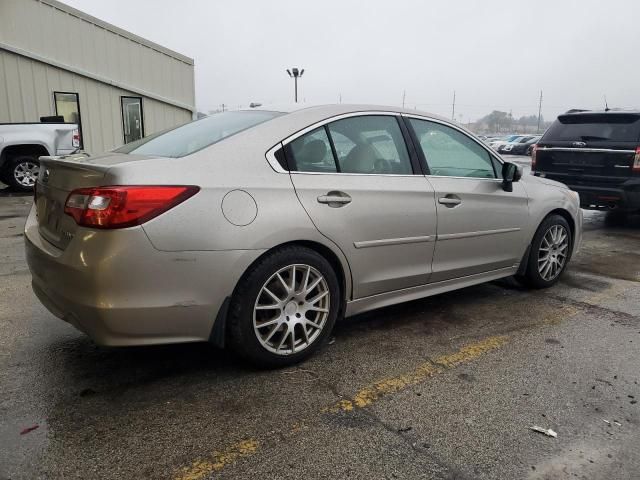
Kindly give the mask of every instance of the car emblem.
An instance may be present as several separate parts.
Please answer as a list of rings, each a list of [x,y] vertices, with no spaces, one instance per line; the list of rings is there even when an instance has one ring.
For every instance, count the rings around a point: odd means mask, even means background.
[[[577,141],[575,142],[573,142],[572,145],[574,147],[578,147],[583,148],[581,147],[586,147],[586,143],[585,142]]]
[[[42,183],[47,183],[50,175],[50,173],[49,169],[45,169],[42,176]]]

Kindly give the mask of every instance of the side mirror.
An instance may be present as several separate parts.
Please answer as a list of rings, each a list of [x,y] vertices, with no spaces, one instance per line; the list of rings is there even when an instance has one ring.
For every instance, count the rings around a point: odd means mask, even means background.
[[[504,191],[511,192],[513,191],[513,182],[516,182],[520,180],[522,176],[522,168],[515,164],[508,162],[504,162],[502,169],[502,173],[503,181],[502,186]]]

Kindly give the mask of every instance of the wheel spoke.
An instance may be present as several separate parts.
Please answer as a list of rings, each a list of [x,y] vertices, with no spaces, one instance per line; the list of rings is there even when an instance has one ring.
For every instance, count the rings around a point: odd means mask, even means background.
[[[307,311],[314,311],[323,313],[327,313],[330,311],[326,308],[323,308],[312,306],[308,308],[307,307]]]
[[[547,259],[546,258],[541,266],[539,266],[539,271],[543,276],[543,273],[542,273],[546,267],[549,263],[549,260]]]
[[[283,300],[279,298],[265,286],[264,288],[263,286],[263,291],[265,292],[273,298],[277,303],[281,303],[282,301]]]
[[[257,311],[258,310],[266,310],[279,309],[281,308],[279,304],[275,304],[273,305],[258,305],[255,307]]]
[[[311,272],[311,267],[307,266],[304,279],[303,284],[301,291],[303,292],[307,292],[307,289]]]
[[[317,329],[321,329],[321,326],[317,324],[312,321],[307,319],[305,323],[312,326],[313,328]]]
[[[306,325],[302,324],[304,325],[301,325],[303,333],[305,344],[307,344],[308,345],[310,343],[309,338],[308,331],[307,333]]]
[[[544,270],[540,273],[542,274],[543,278],[548,279],[548,274],[551,269],[552,263],[550,260],[545,266],[543,269]]]
[[[307,301],[310,305],[314,305],[323,298],[328,295],[329,292],[327,291],[323,291],[317,295],[311,300]]]
[[[280,329],[280,325],[275,325],[268,335],[265,339],[265,342],[269,342],[277,331]]]
[[[323,280],[322,277],[320,277],[313,281],[313,283],[306,289],[305,293],[308,294],[312,292],[320,283]]]
[[[278,316],[274,318],[261,323],[256,325],[257,329],[261,329],[270,325],[276,324],[280,323],[280,316]]]
[[[277,347],[276,346],[276,351],[281,349],[285,341],[289,336],[290,332],[288,327],[284,327],[286,328],[286,332],[283,334]]]
[[[277,273],[276,276],[281,283],[286,292],[290,292],[290,290],[289,286],[282,277],[280,273]]]
[[[296,266],[294,265],[292,266],[291,277],[291,281],[290,292],[295,292],[296,290],[295,286],[296,270]]]

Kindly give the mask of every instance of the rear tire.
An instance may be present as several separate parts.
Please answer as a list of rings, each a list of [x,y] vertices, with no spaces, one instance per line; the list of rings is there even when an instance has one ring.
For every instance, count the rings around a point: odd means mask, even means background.
[[[38,157],[29,155],[20,155],[8,160],[3,167],[2,177],[2,181],[7,184],[15,190],[24,192],[33,191],[39,170],[39,164]]]
[[[543,220],[536,232],[532,242],[525,274],[517,278],[528,287],[537,289],[548,288],[556,283],[566,268],[570,258],[572,243],[572,234],[568,223],[561,215],[551,215]]]
[[[243,277],[236,288],[231,302],[229,314],[229,343],[238,354],[257,366],[265,368],[283,367],[300,362],[315,352],[327,339],[335,323],[341,303],[339,281],[329,262],[317,252],[301,246],[289,246],[274,251],[258,261]]]

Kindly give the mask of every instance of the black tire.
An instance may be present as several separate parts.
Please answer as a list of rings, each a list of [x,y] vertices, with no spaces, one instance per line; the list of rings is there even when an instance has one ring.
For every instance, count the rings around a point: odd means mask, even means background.
[[[8,160],[3,167],[2,175],[1,177],[2,181],[17,191],[21,191],[26,192],[33,191],[33,185],[26,185],[20,182],[17,177],[17,170],[21,165],[30,164],[34,164],[39,165],[38,156],[28,155],[19,155]]]
[[[532,242],[525,274],[516,278],[530,288],[539,289],[548,288],[556,283],[563,273],[569,263],[573,241],[570,227],[566,219],[559,215],[554,214],[545,218],[537,229]],[[545,279],[541,274],[538,267],[539,263],[540,250],[545,236],[550,229],[556,225],[563,228],[567,236],[568,246],[566,250],[566,256],[563,265],[554,277],[550,279]]]
[[[330,334],[337,318],[341,303],[339,281],[330,263],[321,255],[313,250],[300,246],[288,246],[276,250],[259,260],[241,279],[234,292],[230,305],[228,321],[229,344],[236,353],[261,368],[274,368],[287,366],[300,362],[315,352],[326,340]],[[280,270],[291,265],[309,265],[324,277],[329,293],[329,310],[323,328],[313,341],[301,351],[287,354],[278,354],[267,349],[258,338],[258,334],[254,330],[254,308],[264,285]]]

